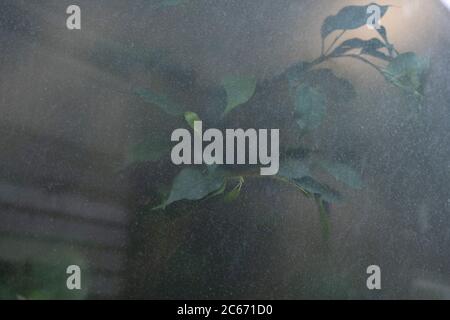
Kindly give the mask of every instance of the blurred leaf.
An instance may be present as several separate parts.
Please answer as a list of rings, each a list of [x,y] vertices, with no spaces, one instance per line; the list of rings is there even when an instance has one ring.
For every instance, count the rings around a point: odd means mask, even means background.
[[[298,83],[304,76],[306,71],[308,70],[311,65],[311,63],[301,61],[291,66],[287,69],[285,73],[290,84],[294,85]]]
[[[221,82],[227,94],[227,105],[223,115],[226,115],[238,106],[243,104],[250,100],[255,93],[256,87],[257,82],[255,77],[233,77],[231,76],[226,78]]]
[[[228,192],[224,198],[224,201],[227,203],[234,202],[239,196],[244,182],[244,178],[243,177],[239,177],[239,180],[236,186],[229,192]]]
[[[366,54],[379,59],[382,60],[387,61],[391,61],[392,59],[391,57],[380,51],[371,49],[363,49],[361,53],[362,54]]]
[[[241,188],[235,188],[228,193],[226,195],[224,198],[224,200],[226,203],[230,203],[233,202],[238,199],[241,191]]]
[[[194,168],[185,168],[178,174],[174,180],[169,197],[163,206],[166,206],[174,202],[181,200],[199,200],[204,198],[210,194],[219,190],[223,187],[224,180],[223,176],[215,174],[205,174],[200,169]]]
[[[297,186],[311,194],[318,195],[324,200],[330,203],[338,202],[342,200],[342,196],[338,192],[334,190],[330,187],[320,183],[308,176],[309,177],[304,177],[300,179],[293,179],[293,180]]]
[[[129,165],[133,163],[148,162],[153,162],[157,161],[170,151],[170,143],[165,136],[156,134],[151,134],[146,137],[142,142],[132,145],[126,159],[126,164]]]
[[[422,96],[425,79],[429,66],[429,61],[426,59],[418,57],[414,52],[408,52],[397,56],[388,66],[384,72],[386,78],[390,82],[408,92],[417,95]]]
[[[309,161],[305,159],[288,158],[281,161],[279,170],[278,175],[290,179],[299,179],[310,175]]]
[[[317,90],[307,85],[302,85],[297,91],[295,105],[296,109],[295,111],[297,119],[297,123],[302,130],[311,130],[319,127],[322,121],[326,114],[326,100],[324,96]]]
[[[371,55],[373,57],[383,60],[387,61],[391,61],[393,59],[392,58],[381,51],[378,50],[382,49],[387,47],[386,46],[383,42],[376,38],[372,38],[374,39],[367,40],[363,46],[361,52],[361,54]]]
[[[393,55],[393,51],[395,51],[395,49],[393,45],[390,42],[388,38],[387,31],[385,27],[381,25],[379,29],[376,29],[377,31],[383,39],[385,41],[387,49],[388,49],[390,57],[391,56]]]
[[[389,43],[388,39],[387,32],[386,28],[384,26],[380,26],[380,28],[376,29],[376,30],[387,44]]]
[[[210,194],[207,198],[211,198],[224,194],[224,193],[226,189],[227,184],[226,181],[224,181],[221,187],[216,191]]]
[[[96,39],[95,43],[93,44],[90,56],[97,67],[105,69],[109,72],[123,76],[129,75],[137,68],[143,69],[146,71],[162,68],[164,69],[169,67],[170,63],[166,52],[162,50],[151,49],[137,46],[132,46],[126,43],[116,42],[109,39]]]
[[[148,103],[153,104],[160,108],[160,109],[168,114],[175,116],[183,115],[185,111],[183,107],[177,104],[170,101],[170,99],[163,95],[158,94],[148,89],[137,89],[135,92],[137,96],[138,96],[144,101]]]
[[[378,4],[373,3],[363,6],[349,6],[345,7],[339,11],[336,15],[327,17],[324,22],[321,29],[321,34],[322,38],[326,38],[328,35],[337,30],[351,30],[359,28],[367,24],[367,22],[370,16],[367,12],[368,7],[372,5],[376,5]],[[383,6],[377,5],[381,8],[381,17],[383,17],[388,10],[389,6]]]
[[[333,51],[330,55],[333,57],[339,56],[344,54],[351,50],[360,49],[360,54],[365,54],[370,55],[377,58],[389,61],[391,58],[378,49],[386,48],[386,45],[380,40],[376,38],[373,38],[369,40],[365,40],[357,38],[353,38],[345,41]]]
[[[349,100],[353,99],[356,95],[353,85],[346,79],[341,78],[335,75],[332,70],[327,68],[318,69],[311,71],[304,77],[303,82],[308,85],[312,87],[317,89],[328,97],[328,102],[335,104],[345,104],[349,102]]]
[[[194,128],[194,122],[198,121],[202,121],[201,120],[198,115],[194,112],[186,112],[184,115],[184,117],[186,121],[193,130]]]
[[[347,52],[348,51],[355,49],[362,49],[367,47],[371,47],[376,50],[377,50],[384,47],[384,45],[379,39],[375,38],[369,40],[365,40],[358,38],[353,38],[343,41],[331,54],[331,56],[338,56]]]
[[[56,248],[48,252],[42,251],[40,259],[27,259],[23,261],[11,262],[0,261],[0,299],[38,300],[75,299],[83,299],[89,296],[91,284],[91,275],[87,266],[85,256],[77,251],[72,249],[60,250],[62,248]],[[66,271],[68,266],[74,264],[80,266],[81,270],[85,270],[83,274],[81,290],[68,290],[66,286],[67,275]],[[12,251],[18,248],[11,248]]]
[[[320,161],[320,165],[330,174],[337,180],[342,182],[352,188],[356,189],[360,189],[364,186],[361,178],[359,174],[354,169],[347,165],[342,163],[333,162],[325,161]]]

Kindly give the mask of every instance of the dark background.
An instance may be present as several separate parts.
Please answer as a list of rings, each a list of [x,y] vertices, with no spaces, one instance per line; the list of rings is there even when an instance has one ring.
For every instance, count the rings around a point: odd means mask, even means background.
[[[378,1],[400,6],[391,9],[382,22],[390,29],[391,40],[402,51],[414,51],[431,59],[431,70],[426,90],[426,128],[402,127],[407,102],[377,74],[363,66],[345,61],[332,62],[327,65],[355,85],[358,97],[342,109],[333,111],[326,126],[319,130],[316,142],[332,156],[343,155],[353,160],[366,182],[366,188],[357,192],[346,190],[347,201],[333,208],[330,252],[323,251],[316,207],[294,191],[273,183],[249,182],[237,203],[227,205],[212,201],[197,207],[181,205],[163,214],[145,214],[139,209],[157,182],[171,179],[172,170],[162,171],[153,165],[144,166],[134,173],[122,172],[131,138],[145,126],[162,126],[167,120],[127,92],[136,86],[170,87],[188,77],[195,77],[198,86],[207,90],[219,84],[222,77],[230,73],[255,74],[260,80],[274,77],[296,61],[314,59],[320,53],[320,26],[325,17],[350,4],[367,4],[363,1],[307,1],[285,0],[213,1],[199,0],[173,7],[157,8],[154,1],[77,1],[82,10],[82,31],[70,31],[65,28],[66,10],[71,1],[41,1],[3,0],[0,8],[0,298],[269,298],[450,298],[449,260],[450,226],[449,71],[449,40],[450,14],[439,1]],[[158,62],[175,67],[158,71],[139,59],[115,60],[117,52],[145,48],[158,53]],[[65,290],[65,266],[79,263],[87,273],[82,292],[75,293]],[[383,290],[371,293],[365,288],[366,268],[374,263],[382,268]],[[353,33],[361,37],[370,37],[367,29]],[[187,93],[182,99],[196,99]]]

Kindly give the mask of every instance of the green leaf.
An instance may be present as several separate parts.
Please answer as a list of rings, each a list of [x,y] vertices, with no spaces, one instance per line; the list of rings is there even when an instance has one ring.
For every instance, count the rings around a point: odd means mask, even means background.
[[[379,29],[376,29],[385,42],[387,49],[388,47],[389,55],[392,56],[393,56],[393,52],[396,51],[394,47],[390,42],[388,38],[387,31],[385,27],[381,25]]]
[[[350,187],[356,189],[361,189],[363,186],[363,182],[358,172],[357,173],[354,169],[347,165],[342,163],[326,161],[320,161],[320,165],[330,174],[337,180],[340,181]]]
[[[229,203],[233,202],[238,199],[240,194],[241,190],[240,188],[235,188],[229,192],[224,198],[224,201],[227,203]]]
[[[300,81],[305,75],[305,74],[309,69],[311,67],[311,63],[301,61],[291,66],[287,69],[286,69],[285,73],[289,82],[289,84],[294,85]]]
[[[302,130],[310,130],[318,128],[326,114],[326,100],[324,95],[314,88],[307,85],[303,85],[297,90],[296,97],[296,102],[295,100],[296,107],[295,114],[296,112],[297,123]]]
[[[423,96],[423,89],[427,72],[429,67],[429,60],[419,57],[414,52],[407,52],[399,55],[390,63],[384,72],[386,79],[395,85],[410,93],[420,96]]]
[[[221,82],[227,94],[227,105],[223,115],[226,115],[240,105],[244,104],[251,99],[255,92],[257,82],[255,77],[235,77],[231,76],[226,78]]]
[[[378,50],[370,49],[370,48],[368,49],[363,49],[361,53],[362,54],[370,55],[371,56],[377,58],[381,60],[387,61],[391,61],[392,59],[391,57],[382,52]]]
[[[226,180],[225,179],[221,187],[216,191],[208,195],[205,199],[208,199],[213,198],[220,195],[224,194],[225,190],[226,190],[227,184]]]
[[[382,37],[386,44],[389,44],[390,43],[388,39],[387,32],[386,28],[384,26],[380,26],[380,28],[376,29],[380,36]]]
[[[367,22],[370,16],[367,12],[368,7],[372,5],[376,5],[378,4],[373,3],[363,6],[347,6],[340,10],[336,15],[327,17],[324,22],[321,29],[321,34],[322,38],[326,38],[328,35],[337,30],[352,30],[357,29],[367,24]],[[381,18],[385,15],[389,7],[390,6],[382,6],[378,5],[381,9]]]
[[[170,151],[170,142],[166,138],[161,135],[149,135],[142,141],[138,143],[132,145],[129,150],[128,154],[126,158],[126,164],[129,165],[134,163],[147,162],[154,162],[159,160],[166,154]]]
[[[376,38],[373,38],[369,40],[365,40],[357,38],[353,38],[345,41],[334,50],[330,55],[333,57],[341,56],[351,50],[360,49],[359,53],[362,54],[370,55],[377,58],[389,61],[391,58],[379,50],[387,47],[382,41]]]
[[[361,49],[361,54],[371,55],[372,56],[376,58],[388,61],[392,60],[392,58],[384,53],[385,52],[378,51],[381,49],[386,48],[386,45],[380,40],[376,38],[372,38],[372,39],[365,41],[365,42]]]
[[[148,103],[153,104],[160,108],[163,111],[170,115],[177,116],[183,115],[185,111],[183,107],[173,102],[167,97],[163,95],[158,94],[148,89],[137,89],[134,93],[144,101]]]
[[[293,179],[293,181],[297,186],[311,194],[318,195],[324,200],[330,203],[338,202],[342,200],[342,196],[336,191],[330,187],[326,185],[320,183],[308,176],[309,177],[304,177],[300,179]]]
[[[230,203],[235,201],[239,196],[244,182],[244,178],[243,177],[239,177],[239,180],[237,185],[228,193],[226,195],[224,198],[224,200],[226,203]]]
[[[177,176],[174,180],[170,194],[164,205],[166,206],[177,201],[184,200],[199,200],[204,198],[210,194],[219,190],[223,187],[224,181],[223,176],[220,175],[203,173],[199,168],[184,168]]]
[[[281,161],[279,170],[278,175],[290,179],[299,179],[310,175],[310,170],[309,166],[310,164],[308,160],[304,159],[287,158]]]
[[[184,115],[184,117],[186,121],[193,130],[194,128],[194,122],[198,121],[202,121],[201,120],[198,115],[194,112],[186,112]]]
[[[355,90],[352,84],[346,79],[341,78],[336,76],[331,69],[325,68],[320,69],[316,69],[309,72],[303,77],[301,84],[306,85],[315,88],[325,95],[326,95],[328,103],[339,105],[346,104],[352,99],[356,96]]]

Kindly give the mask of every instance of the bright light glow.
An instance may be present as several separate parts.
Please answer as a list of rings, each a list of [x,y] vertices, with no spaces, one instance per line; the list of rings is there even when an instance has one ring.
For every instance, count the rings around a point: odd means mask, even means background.
[[[447,8],[448,9],[450,10],[450,0],[441,0],[441,1]]]

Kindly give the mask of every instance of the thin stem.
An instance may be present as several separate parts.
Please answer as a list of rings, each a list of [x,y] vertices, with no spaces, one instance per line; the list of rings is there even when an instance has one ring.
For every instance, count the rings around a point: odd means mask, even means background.
[[[250,172],[243,172],[240,174],[236,176],[235,175],[226,177],[228,179],[240,179],[247,178],[245,179],[253,178],[266,179],[264,178],[271,179],[277,181],[279,181],[290,185],[301,191],[305,194],[303,195],[309,196],[310,194],[305,190],[298,185],[293,182],[289,179],[281,176],[276,175],[272,176],[263,176],[258,173],[252,172],[248,171]]]
[[[377,70],[380,74],[385,75],[383,70],[382,69],[382,68],[363,57],[359,55],[355,54],[348,54],[346,55],[340,55],[331,57],[330,55],[322,55],[316,59],[309,63],[309,65],[307,69],[302,71],[306,72],[313,68],[314,67],[332,58],[346,58],[344,57],[357,59],[369,65]]]
[[[331,44],[329,48],[325,51],[324,55],[326,55],[330,52],[333,47],[341,37],[345,34],[346,30],[343,30],[334,40]]]
[[[325,40],[326,39],[322,38],[321,43],[321,56],[324,56],[324,52]]]
[[[344,57],[353,58],[359,60],[369,65],[375,69],[381,74],[384,75],[384,72],[381,67],[373,63],[367,59],[359,55],[355,54],[350,54],[346,55],[342,55],[334,57],[336,58],[346,58]]]

